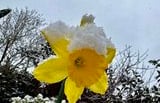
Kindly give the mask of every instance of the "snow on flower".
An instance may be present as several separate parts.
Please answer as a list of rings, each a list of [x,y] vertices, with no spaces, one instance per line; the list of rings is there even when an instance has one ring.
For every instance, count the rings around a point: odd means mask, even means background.
[[[39,64],[35,69],[33,73],[34,77],[36,78],[42,82],[51,83],[55,83],[64,80],[66,78],[64,91],[66,96],[69,103],[75,103],[79,98],[83,92],[85,87],[96,93],[105,94],[106,91],[108,87],[108,78],[106,73],[105,70],[111,62],[115,55],[116,50],[113,44],[110,39],[107,38],[102,28],[101,27],[97,27],[95,23],[94,22],[94,17],[91,15],[84,15],[81,20],[81,22],[80,26],[74,27],[70,27],[68,26],[64,23],[60,21],[57,22],[49,25],[49,26],[42,30],[42,33],[51,46],[53,52],[55,52],[56,56],[57,57],[47,59],[42,63]]]

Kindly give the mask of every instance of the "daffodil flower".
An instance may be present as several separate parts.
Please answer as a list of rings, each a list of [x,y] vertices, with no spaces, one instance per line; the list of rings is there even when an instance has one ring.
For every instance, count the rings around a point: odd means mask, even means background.
[[[87,88],[96,93],[102,94],[106,94],[105,93],[108,87],[108,79],[107,75],[105,71],[108,67],[115,55],[116,50],[110,39],[107,38],[106,35],[101,27],[97,27],[95,23],[93,22],[95,18],[91,15],[84,15],[81,20],[81,25],[76,27],[70,27],[64,24],[63,22],[59,21],[55,23],[49,25],[49,26],[42,30],[42,33],[51,46],[52,50],[56,55],[56,56],[49,58],[43,62],[38,65],[33,72],[34,77],[42,82],[50,83],[54,83],[59,82],[65,79],[65,83],[64,92],[66,96],[69,103],[76,103],[76,102],[80,97],[84,90],[84,88]]]

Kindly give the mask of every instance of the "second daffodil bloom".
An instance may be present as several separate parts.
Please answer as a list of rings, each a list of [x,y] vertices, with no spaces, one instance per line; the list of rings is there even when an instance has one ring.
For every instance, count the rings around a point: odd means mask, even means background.
[[[70,27],[64,24],[63,22],[59,21],[49,25],[49,26],[42,30],[42,33],[51,46],[52,50],[56,55],[56,56],[50,58],[41,63],[37,66],[33,72],[34,77],[42,82],[49,83],[54,83],[59,82],[65,79],[64,92],[66,96],[69,103],[76,103],[76,102],[80,97],[84,90],[84,88],[87,88],[96,93],[102,94],[106,94],[105,93],[108,87],[108,79],[107,75],[105,71],[108,67],[115,55],[116,50],[110,39],[107,38],[106,35],[101,27],[97,27],[95,23],[93,22],[95,18],[91,15],[84,15],[81,20],[81,22],[80,26],[74,27]]]

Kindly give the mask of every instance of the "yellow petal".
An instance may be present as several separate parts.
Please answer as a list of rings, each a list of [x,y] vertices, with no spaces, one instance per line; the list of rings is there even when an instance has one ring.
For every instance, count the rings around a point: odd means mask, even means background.
[[[68,71],[68,75],[72,81],[76,82],[77,86],[81,86],[88,87],[98,81],[103,74],[105,69],[107,65],[105,62],[105,57],[96,53],[96,51],[91,49],[85,48],[84,49],[76,50],[69,55],[69,59],[70,63],[69,61]]]
[[[42,82],[51,83],[55,83],[60,81],[66,78],[68,74],[67,71],[67,61],[65,61],[64,57],[63,59],[59,58],[49,58],[49,59],[38,65],[33,72],[34,77],[40,81]]]
[[[105,94],[105,93],[108,88],[108,78],[105,72],[104,74],[97,83],[94,84],[89,87],[90,90],[96,93]]]
[[[57,38],[57,40],[53,39],[53,37],[50,37],[53,35],[47,35],[43,30],[42,33],[47,41],[48,41],[51,47],[53,52],[57,55],[60,56],[64,56],[62,57],[67,56],[68,56],[68,53],[67,46],[69,42],[67,39],[68,38],[62,37],[64,38]]]
[[[116,49],[114,48],[107,48],[107,52],[106,56],[107,54],[106,58],[106,62],[109,64],[110,64],[115,56],[116,52]]]
[[[69,78],[67,78],[65,82],[65,90],[64,91],[68,101],[70,102],[68,103],[76,103],[76,102],[80,97],[83,92],[84,88],[85,87],[77,87],[75,83],[76,82],[74,82]]]

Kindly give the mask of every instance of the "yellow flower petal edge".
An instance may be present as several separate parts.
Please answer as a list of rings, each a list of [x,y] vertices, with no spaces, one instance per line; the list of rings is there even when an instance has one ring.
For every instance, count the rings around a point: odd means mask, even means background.
[[[68,99],[69,103],[76,103],[76,102],[80,97],[84,90],[84,87],[77,87],[75,83],[76,82],[74,82],[69,78],[67,78],[65,82],[65,87],[64,91],[66,96],[67,96],[67,101]]]
[[[69,40],[68,42],[67,38],[64,37],[57,40],[56,41],[52,39],[53,38],[48,35],[43,31],[42,32],[42,33],[45,38],[49,43],[51,47],[52,50],[56,55],[65,57],[68,56],[68,52],[67,47],[69,43]]]
[[[40,64],[34,69],[33,74],[36,79],[42,82],[49,83],[55,83],[60,81],[66,78],[68,74],[67,71],[67,62],[63,59],[65,58],[61,59],[63,58],[50,58],[48,59],[42,63]]]
[[[106,61],[109,65],[110,64],[115,56],[116,52],[116,49],[114,48],[107,48]]]
[[[102,76],[99,80],[99,81],[89,87],[88,88],[92,91],[96,93],[105,94],[105,93],[108,88],[108,77],[104,71],[104,75],[102,75]]]

